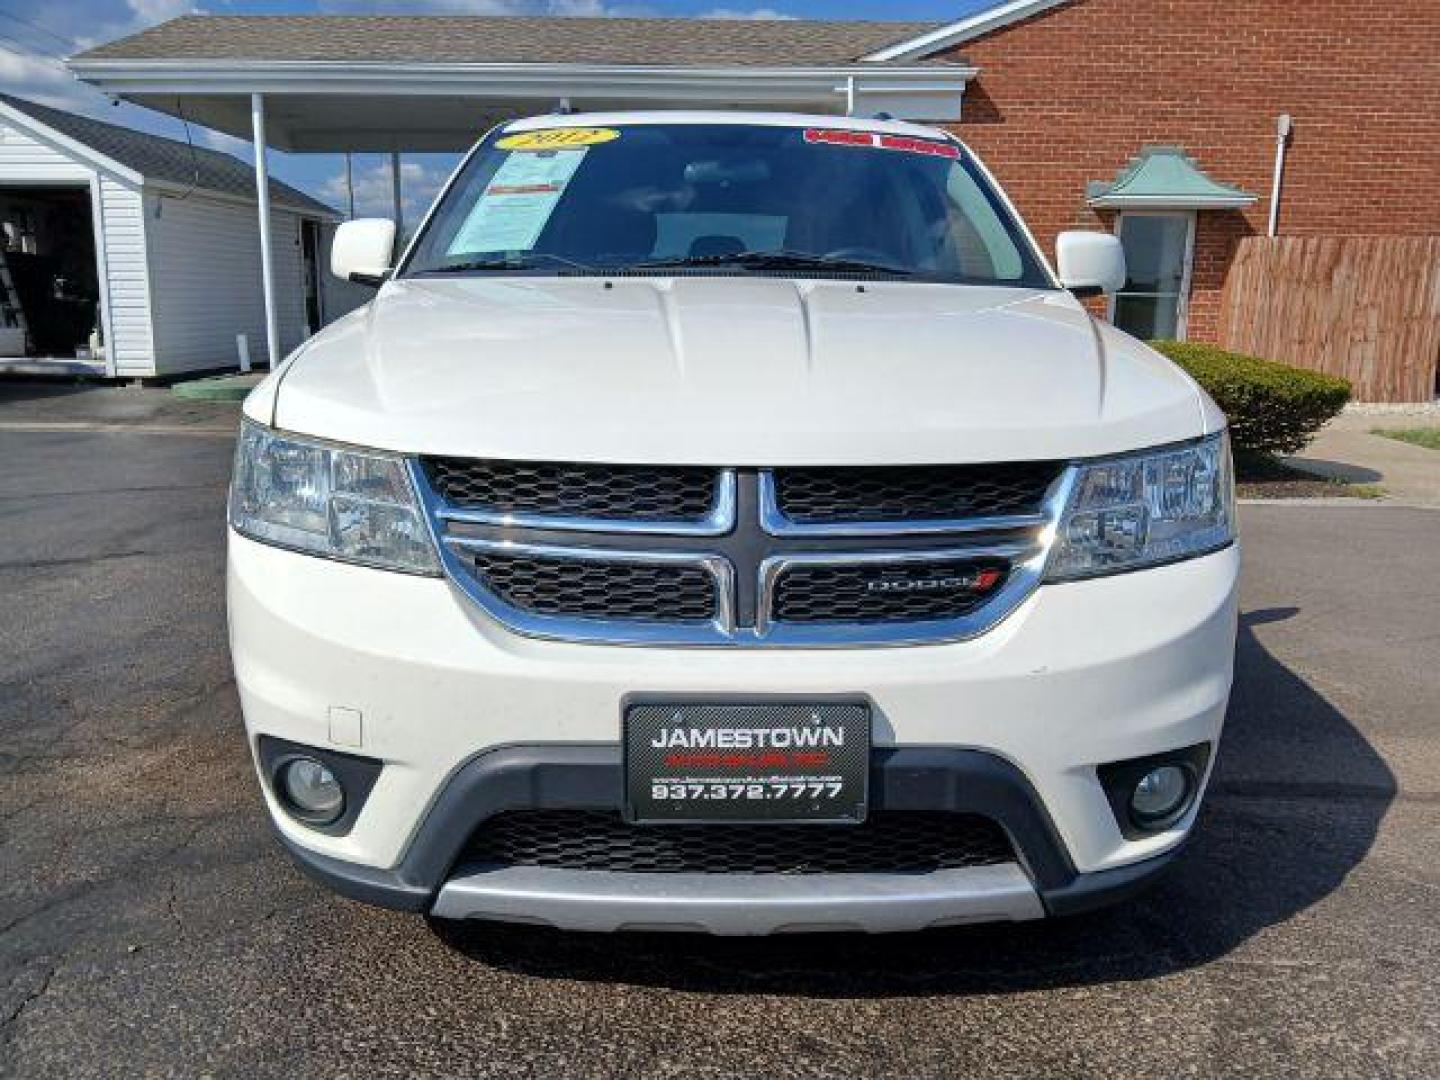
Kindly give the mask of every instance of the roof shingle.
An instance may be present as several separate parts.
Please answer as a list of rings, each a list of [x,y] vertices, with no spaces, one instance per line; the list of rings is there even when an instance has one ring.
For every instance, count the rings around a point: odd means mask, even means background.
[[[865,55],[933,29],[933,24],[912,22],[672,19],[492,16],[222,16],[184,16],[78,55],[77,60],[248,60],[366,62],[573,64],[664,66],[822,66],[855,62]]]
[[[16,96],[0,93],[1,102],[149,179],[158,180],[251,199],[255,197],[254,171],[250,165],[228,154],[162,137],[45,106]],[[327,215],[336,214],[331,207],[272,177],[269,191],[274,202]]]

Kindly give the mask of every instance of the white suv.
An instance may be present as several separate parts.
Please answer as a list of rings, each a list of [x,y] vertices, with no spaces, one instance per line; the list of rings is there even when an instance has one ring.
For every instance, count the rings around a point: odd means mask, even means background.
[[[230,502],[229,613],[235,670],[262,787],[281,839],[304,868],[348,896],[440,917],[511,920],[590,930],[673,928],[733,934],[842,929],[881,931],[1075,912],[1128,894],[1166,865],[1188,835],[1211,767],[1231,684],[1238,562],[1225,418],[1193,382],[1153,350],[1091,318],[1077,298],[1119,286],[1124,260],[1113,237],[1075,232],[1060,237],[1057,277],[981,163],[949,134],[915,125],[831,117],[679,113],[536,117],[494,130],[470,154],[393,270],[390,222],[349,222],[334,241],[335,272],[380,285],[374,301],[308,341],[248,398]]]

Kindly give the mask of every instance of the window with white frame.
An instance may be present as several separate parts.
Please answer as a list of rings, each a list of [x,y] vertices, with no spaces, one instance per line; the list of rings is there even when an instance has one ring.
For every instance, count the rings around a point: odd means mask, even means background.
[[[1127,281],[1111,302],[1111,318],[1116,326],[1143,340],[1184,339],[1193,259],[1196,216],[1194,211],[1127,211],[1120,214],[1116,227],[1126,255]]]

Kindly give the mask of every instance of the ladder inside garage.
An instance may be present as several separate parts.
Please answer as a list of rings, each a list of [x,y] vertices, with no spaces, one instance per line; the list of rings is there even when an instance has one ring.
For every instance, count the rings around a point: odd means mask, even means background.
[[[28,344],[29,333],[22,305],[13,278],[4,246],[0,243],[0,336],[5,330],[18,331],[22,338],[21,355]],[[0,348],[0,355],[5,355],[6,350]]]

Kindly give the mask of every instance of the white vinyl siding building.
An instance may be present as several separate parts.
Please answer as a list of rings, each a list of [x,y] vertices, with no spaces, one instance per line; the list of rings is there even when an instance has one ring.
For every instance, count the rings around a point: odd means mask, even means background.
[[[146,231],[155,352],[170,370],[212,368],[217,349],[235,355],[235,334],[246,333],[255,360],[263,358],[265,331],[263,294],[260,285],[260,246],[255,206],[193,197],[182,200],[159,195],[147,199]],[[279,209],[272,213],[273,249],[281,347],[288,351],[310,334],[306,319],[304,267],[301,255],[301,217]],[[254,281],[237,282],[236,267],[253,267]]]
[[[158,374],[154,353],[142,188],[97,170],[90,183],[99,190],[97,219],[94,224],[98,259],[103,270],[98,276],[105,352],[103,357],[107,373],[115,375],[137,375]]]
[[[9,346],[0,349],[0,370],[90,371],[118,377],[150,377],[236,366],[238,334],[245,334],[253,363],[267,363],[264,305],[252,169],[239,159],[0,95],[0,225],[9,206],[20,222],[32,221],[36,213],[76,215],[88,205],[94,248],[94,323],[101,347],[97,353],[78,341],[66,351],[36,343],[32,325],[11,315]],[[365,297],[328,276],[329,248],[338,214],[284,184],[271,181],[272,222],[281,350],[286,353],[324,324],[362,303]],[[13,264],[36,255],[37,240],[11,221],[0,241],[0,254]],[[15,322],[20,321],[31,342],[18,348]],[[313,230],[313,254],[307,259],[303,232]]]

